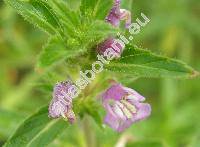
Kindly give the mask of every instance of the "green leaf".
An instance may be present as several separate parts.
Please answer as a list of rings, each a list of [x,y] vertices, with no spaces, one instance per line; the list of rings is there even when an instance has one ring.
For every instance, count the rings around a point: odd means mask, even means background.
[[[1,118],[0,125],[0,135],[2,138],[6,138],[11,134],[13,133],[13,129],[14,130],[18,127],[19,123],[20,122],[24,120],[24,116],[23,114],[19,114],[11,111],[0,109],[0,114]]]
[[[80,17],[79,13],[74,11],[70,9],[66,2],[67,1],[59,0],[61,1],[55,0],[50,0],[52,1],[48,1],[48,4],[52,7],[58,17],[59,17],[60,23],[61,21],[64,27],[65,35],[68,36],[73,36],[74,33],[76,28],[81,25],[80,21]]]
[[[113,4],[113,0],[98,0],[98,4],[96,6],[94,10],[94,15],[96,18],[97,19],[104,20],[108,14],[111,9]]]
[[[115,28],[111,25],[103,21],[96,20],[98,21],[94,21],[90,27],[90,28],[87,32],[87,36],[85,37],[90,37],[91,39],[94,38],[99,38],[103,39],[102,38],[104,39],[111,35],[113,35],[117,34],[117,33],[119,30]]]
[[[196,76],[198,73],[184,63],[178,60],[172,59],[149,52],[151,51],[146,50],[136,47],[130,46],[132,45],[127,45],[123,54],[121,58],[115,61],[112,61],[109,65],[105,66],[108,71],[119,72],[123,74],[130,74],[134,76],[145,77],[174,77],[172,78],[181,77],[187,77],[185,78]]]
[[[87,52],[87,50],[88,50],[98,43],[104,39],[109,35],[117,33],[116,29],[102,21],[94,21],[94,22],[90,24],[86,30],[81,31],[77,31],[73,33],[75,37],[76,38],[68,38],[66,42],[62,41],[58,36],[51,37],[47,44],[44,46],[43,50],[39,56],[37,64],[37,69],[42,69],[49,68],[56,64],[57,63],[70,58],[71,59],[75,59],[77,56]]]
[[[77,12],[69,8],[69,6],[65,3],[67,2],[61,1],[53,0],[48,2],[52,7],[56,13],[56,14],[60,16],[63,20],[68,21],[74,25],[75,26],[79,25],[80,21],[80,16],[78,16],[78,13],[80,12]]]
[[[62,61],[66,59],[74,57],[84,51],[82,48],[76,49],[71,49],[71,47],[70,46],[70,50],[67,49],[67,44],[66,46],[62,40],[57,37],[51,37],[49,41],[45,46],[43,49],[43,50],[39,56],[37,66],[38,69],[42,69],[49,68],[60,61]],[[70,40],[71,45],[72,47],[73,43],[73,40]]]
[[[50,34],[54,34],[57,32],[62,32],[62,27],[56,15],[50,6],[45,2],[41,0],[31,0],[27,1],[17,0],[5,0],[5,2],[17,10],[17,12],[23,16],[26,20],[38,27],[44,31]]]
[[[14,147],[18,146],[22,147],[26,146],[33,147],[43,147],[47,145],[53,141],[62,131],[67,125],[67,123],[63,121],[59,120],[51,120],[48,116],[48,107],[46,106],[42,108],[37,112],[23,122],[13,135],[6,143],[4,146],[5,147]]]
[[[118,31],[119,30],[115,28],[111,25],[106,23],[106,22],[98,20],[97,20],[92,23],[91,24],[88,28],[88,30],[84,33],[86,34],[83,38],[82,42],[84,42],[81,44],[85,44],[86,49],[87,48],[90,48],[96,45],[106,39],[107,37],[116,35]]]
[[[106,16],[111,8],[112,8],[113,0],[82,0],[81,3],[80,9],[83,15],[86,16],[91,16],[97,19],[104,20]]]

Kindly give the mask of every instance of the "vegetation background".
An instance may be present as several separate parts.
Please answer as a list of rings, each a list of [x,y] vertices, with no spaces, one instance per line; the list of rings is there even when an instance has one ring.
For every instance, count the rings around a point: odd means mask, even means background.
[[[101,130],[89,116],[84,119],[87,123],[73,125],[68,127],[60,134],[58,138],[48,145],[49,147],[54,146],[59,147],[63,146],[70,147],[82,147],[91,146],[110,147],[116,145],[124,140],[128,141],[127,146],[136,147],[159,147],[163,146],[170,147],[199,147],[200,143],[200,78],[179,80],[177,79],[155,79],[141,78],[126,86],[132,87],[147,97],[147,101],[151,103],[152,107],[152,115],[148,120],[135,124],[129,129],[123,133],[119,134],[108,128]],[[14,9],[8,6],[1,0],[0,1],[0,145],[3,145],[10,135],[12,135],[16,129],[25,118],[34,112],[43,105],[48,103],[51,98],[51,87],[46,86],[44,90],[44,83],[40,83],[36,82],[39,75],[34,69],[38,53],[41,51],[43,45],[47,40],[47,35],[30,24],[14,11]],[[145,13],[152,21],[142,30],[140,34],[135,37],[135,43],[139,46],[150,49],[154,52],[160,53],[172,57],[183,60],[200,72],[200,52],[199,48],[200,36],[200,5],[199,0],[140,0],[123,0],[123,8],[129,9],[132,13],[133,20],[140,16],[141,12]],[[72,6],[77,4],[73,3]]]

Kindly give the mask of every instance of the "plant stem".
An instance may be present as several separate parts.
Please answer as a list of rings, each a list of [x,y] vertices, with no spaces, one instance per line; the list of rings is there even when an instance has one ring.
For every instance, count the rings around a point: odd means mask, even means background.
[[[83,130],[87,145],[87,147],[96,147],[97,145],[96,144],[95,131],[93,129],[91,124],[90,123],[89,117],[87,116],[85,116],[83,120]]]

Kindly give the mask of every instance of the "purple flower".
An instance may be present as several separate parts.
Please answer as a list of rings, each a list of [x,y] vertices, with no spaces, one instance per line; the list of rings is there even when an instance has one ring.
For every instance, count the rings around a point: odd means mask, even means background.
[[[123,46],[117,42],[117,40],[112,37],[110,37],[101,43],[97,45],[97,51],[100,55],[104,55],[104,53],[107,49],[111,48],[120,56],[122,54],[123,50]],[[111,46],[115,45],[118,49],[116,50]],[[116,44],[115,42],[116,40]]]
[[[102,94],[102,99],[104,108],[105,108],[107,113],[105,118],[104,120],[105,124],[109,125],[110,127],[119,132],[123,131],[134,123],[140,120],[142,120],[148,117],[151,113],[151,107],[150,105],[146,103],[141,103],[146,99],[134,90],[123,86],[120,84],[114,84],[107,90]]]
[[[115,0],[114,3],[114,4],[108,15],[105,20],[107,20],[105,21],[111,24],[115,27],[119,27],[120,23],[121,20],[125,20],[125,27],[128,28],[131,24],[131,13],[128,11],[124,9],[120,9],[120,6],[121,0]],[[114,45],[118,47],[118,51],[115,50],[119,57],[120,57],[121,53],[122,54],[124,47],[118,43],[116,43],[114,42],[118,40],[113,38],[114,37],[109,37],[109,38],[105,40],[97,46],[97,52],[101,55],[103,55],[106,50],[110,48],[113,48],[112,44],[113,45]]]
[[[127,29],[129,25],[130,27],[131,21],[131,13],[128,11],[124,9],[120,9],[120,6],[121,0],[115,0],[114,3],[114,5],[110,11],[110,12],[106,18],[106,21],[113,25],[113,26],[118,27],[119,27],[120,23],[120,20],[125,20],[125,26]]]
[[[54,88],[53,94],[53,98],[51,102],[50,101],[49,110],[49,117],[53,118],[57,118],[62,117],[67,118],[70,123],[73,123],[75,120],[75,115],[72,109],[72,98],[68,95],[68,91],[72,84],[70,81],[64,81],[66,82],[61,82],[56,84]]]

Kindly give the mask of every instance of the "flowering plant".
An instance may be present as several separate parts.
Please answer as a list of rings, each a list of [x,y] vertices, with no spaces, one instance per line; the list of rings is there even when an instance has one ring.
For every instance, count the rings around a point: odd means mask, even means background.
[[[143,20],[137,18],[135,23],[130,22],[133,15],[127,10],[121,9],[120,0],[84,0],[78,1],[77,7],[71,8],[69,2],[62,0],[53,0],[49,1],[43,0],[31,0],[27,1],[15,0],[5,0],[5,2],[14,8],[28,21],[48,34],[49,38],[38,57],[36,65],[36,71],[46,83],[49,75],[53,76],[55,81],[50,83],[52,96],[49,99],[49,103],[34,114],[24,122],[6,144],[6,146],[12,145],[18,142],[23,146],[30,145],[34,146],[40,141],[46,145],[56,138],[56,133],[63,130],[68,123],[75,124],[83,119],[86,114],[91,116],[102,129],[103,123],[119,132],[123,132],[134,123],[145,119],[150,116],[152,109],[147,98],[148,103],[144,103],[145,98],[140,94],[131,88],[123,85],[128,85],[137,78],[158,78],[162,77],[177,78],[189,78],[194,77],[199,74],[192,68],[181,61],[156,54],[138,47],[134,43],[133,36],[130,36],[130,32],[135,35],[139,33],[141,28],[151,21],[142,13]],[[22,133],[27,127],[31,123],[32,132]],[[111,79],[117,81],[111,84],[107,81]],[[104,108],[104,115],[101,114],[99,110]],[[93,71],[89,70],[89,65],[92,65]],[[80,75],[85,75],[84,81]],[[102,61],[95,62],[97,58]],[[124,21],[126,25],[121,25]],[[16,138],[19,134],[20,139]],[[102,66],[104,62],[104,71]],[[97,65],[101,67],[97,69]],[[82,74],[82,70],[86,71]],[[106,60],[103,56],[106,56]]]

